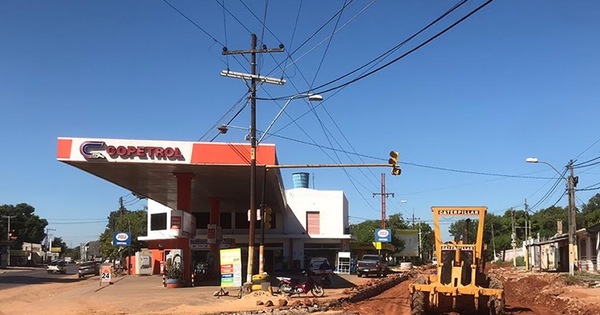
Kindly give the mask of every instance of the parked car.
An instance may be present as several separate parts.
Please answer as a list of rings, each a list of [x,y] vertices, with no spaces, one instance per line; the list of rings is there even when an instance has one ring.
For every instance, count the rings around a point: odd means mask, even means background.
[[[89,262],[83,262],[79,264],[78,273],[78,278],[82,278],[86,275],[96,275],[96,276],[100,274],[100,263],[98,262],[91,261]]]
[[[309,271],[314,274],[319,272],[317,271],[321,270],[327,270],[332,269],[330,264],[329,263],[327,258],[323,257],[314,257],[310,259],[309,267]],[[323,265],[324,263],[328,263],[327,264],[323,266]],[[325,268],[321,268],[322,266]]]
[[[311,259],[309,265],[309,274],[312,276],[316,276],[319,284],[324,287],[331,287],[331,281],[332,283],[331,275],[333,272],[333,268],[326,257],[315,257]]]
[[[50,274],[55,273],[59,273],[66,274],[66,262],[63,260],[53,260],[47,267],[47,273]]]
[[[365,254],[361,260],[357,261],[356,267],[358,276],[361,277],[363,276],[374,275],[381,277],[385,277],[388,273],[388,269],[387,264],[385,259],[379,255]]]

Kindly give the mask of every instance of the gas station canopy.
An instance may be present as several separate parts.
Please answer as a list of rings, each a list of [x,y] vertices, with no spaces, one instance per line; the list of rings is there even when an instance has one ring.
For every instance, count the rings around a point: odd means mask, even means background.
[[[236,209],[248,210],[250,200],[250,144],[143,140],[105,139],[58,138],[57,160],[104,179],[138,195],[150,198],[173,209],[177,209],[177,180],[175,173],[193,174],[191,197],[191,210],[204,212],[209,210],[208,197],[215,197]],[[256,201],[260,204],[264,185],[266,205],[285,212],[285,194],[279,169],[270,169],[265,173],[266,165],[277,165],[275,144],[261,144],[257,149]]]

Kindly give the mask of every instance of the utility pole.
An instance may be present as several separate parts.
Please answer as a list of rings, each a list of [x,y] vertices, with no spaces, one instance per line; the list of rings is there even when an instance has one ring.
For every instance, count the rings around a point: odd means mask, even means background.
[[[51,234],[49,234],[49,231],[56,231],[56,229],[54,229],[46,228],[46,234],[47,240],[49,245],[46,252],[46,261],[48,261],[48,256],[52,255],[51,254],[52,242]]]
[[[381,173],[381,192],[379,193],[373,193],[373,198],[377,195],[381,195],[381,208],[382,210],[381,215],[382,225],[382,229],[386,229],[386,198],[391,195],[393,197],[394,197],[394,193],[386,193],[385,182],[385,173]]]
[[[573,165],[574,161],[570,159],[568,167],[570,174],[567,180],[569,201],[568,199],[568,231],[569,247],[568,245],[569,253],[569,274],[574,276],[574,268],[576,263],[575,250],[576,213],[575,212],[575,188],[578,181],[578,177],[575,177],[574,174]]]
[[[528,248],[529,242],[529,227],[530,229],[529,211],[527,201],[527,199],[525,199],[525,204],[524,202],[525,210],[525,216],[526,214],[525,221],[525,244],[524,248],[525,252],[525,262],[526,270],[529,270],[529,252]]]
[[[7,218],[8,223],[7,228],[7,240],[8,245],[7,256],[8,260],[7,265],[10,266],[11,264],[11,258],[10,254],[11,250],[10,248],[11,234],[11,218],[15,218],[17,216],[15,215],[3,215],[3,218]]]
[[[256,53],[284,52],[284,48],[281,44],[278,49],[268,49],[263,45],[263,49],[257,49],[257,38],[256,34],[251,34],[251,50],[228,51],[227,48],[223,48],[222,55],[243,54],[251,53],[251,75],[246,74],[231,72],[229,70],[221,72],[221,75],[229,77],[240,78],[246,80],[250,80],[251,121],[250,128],[250,139],[251,143],[250,162],[250,216],[249,229],[248,252],[248,258],[246,284],[251,285],[252,281],[254,256],[256,213],[256,150],[257,146],[256,131],[256,86],[257,80],[263,82],[283,85],[285,81],[277,79],[262,77],[257,74],[256,59]]]
[[[420,220],[420,218],[418,217],[415,218],[414,212],[414,208],[413,206],[412,219],[412,224],[413,230],[415,225],[416,220]]]
[[[494,226],[492,222],[491,228],[492,234],[492,242],[494,258],[494,261],[496,261],[497,256],[496,252],[495,241]]]
[[[124,205],[123,197],[120,197],[119,200],[119,211],[121,215],[124,211],[126,211],[126,207]]]
[[[511,231],[511,244],[513,248],[513,264],[515,268],[517,266],[516,261],[516,235],[515,216],[515,211],[512,207],[511,210],[511,220],[512,224]]]

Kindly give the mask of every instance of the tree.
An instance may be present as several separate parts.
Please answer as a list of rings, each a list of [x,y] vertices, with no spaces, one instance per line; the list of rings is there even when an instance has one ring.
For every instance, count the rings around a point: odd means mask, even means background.
[[[476,239],[478,223],[478,220],[466,219],[462,219],[452,223],[449,228],[449,232],[455,242],[457,242],[462,239],[464,243],[474,243]],[[467,241],[465,233],[468,233],[468,239]],[[469,223],[467,229],[467,222]]]
[[[577,227],[582,228],[590,227],[596,224],[600,223],[600,194],[596,194],[589,200],[587,204],[583,205],[581,212],[577,217]]]
[[[55,248],[60,248],[60,251],[59,256],[65,257],[67,250],[67,246],[65,242],[63,241],[61,237],[54,237],[52,241],[52,247]]]
[[[141,248],[146,247],[145,242],[138,241],[138,236],[147,235],[147,211],[145,210],[127,211],[129,210],[120,210],[114,211],[109,214],[107,227],[100,237],[100,252],[103,257],[114,259],[123,255],[125,248],[112,245],[113,233],[127,232],[131,232],[131,247],[126,250],[130,253],[139,251]]]
[[[417,225],[417,228],[420,229],[421,237],[421,255],[424,261],[429,261],[433,257],[434,245],[435,245],[434,232],[431,226],[423,222],[419,222]]]
[[[350,225],[352,233],[356,238],[358,242],[375,242],[375,230],[381,228],[381,220],[367,220],[358,224],[354,224]],[[392,240],[391,244],[395,246],[395,252],[401,252],[404,248],[404,241],[395,235],[394,231],[398,229],[407,229],[408,226],[400,214],[394,214],[390,215],[385,228],[392,229]]]
[[[564,226],[563,233],[566,233],[567,229],[568,215],[566,208],[553,206],[548,208],[541,210],[531,216],[532,229],[532,233],[539,233],[541,238],[548,238],[557,234],[557,221],[562,221]]]
[[[21,203],[16,205],[7,205],[7,204],[0,206],[0,235],[7,235],[8,221],[3,216],[11,216],[11,229],[18,238],[10,243],[13,249],[20,249],[23,242],[40,243],[45,238],[44,229],[48,224],[47,220],[41,218],[34,214],[35,208],[25,203]],[[0,240],[4,240],[6,237],[0,237]]]

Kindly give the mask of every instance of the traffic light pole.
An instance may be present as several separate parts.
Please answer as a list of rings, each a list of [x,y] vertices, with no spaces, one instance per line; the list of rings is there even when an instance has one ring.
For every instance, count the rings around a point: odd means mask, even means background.
[[[261,207],[260,212],[261,210],[261,241],[259,247],[259,275],[263,275],[264,271],[264,250],[265,228],[265,194],[266,186],[267,168],[265,168],[263,174],[263,184],[262,188]]]

